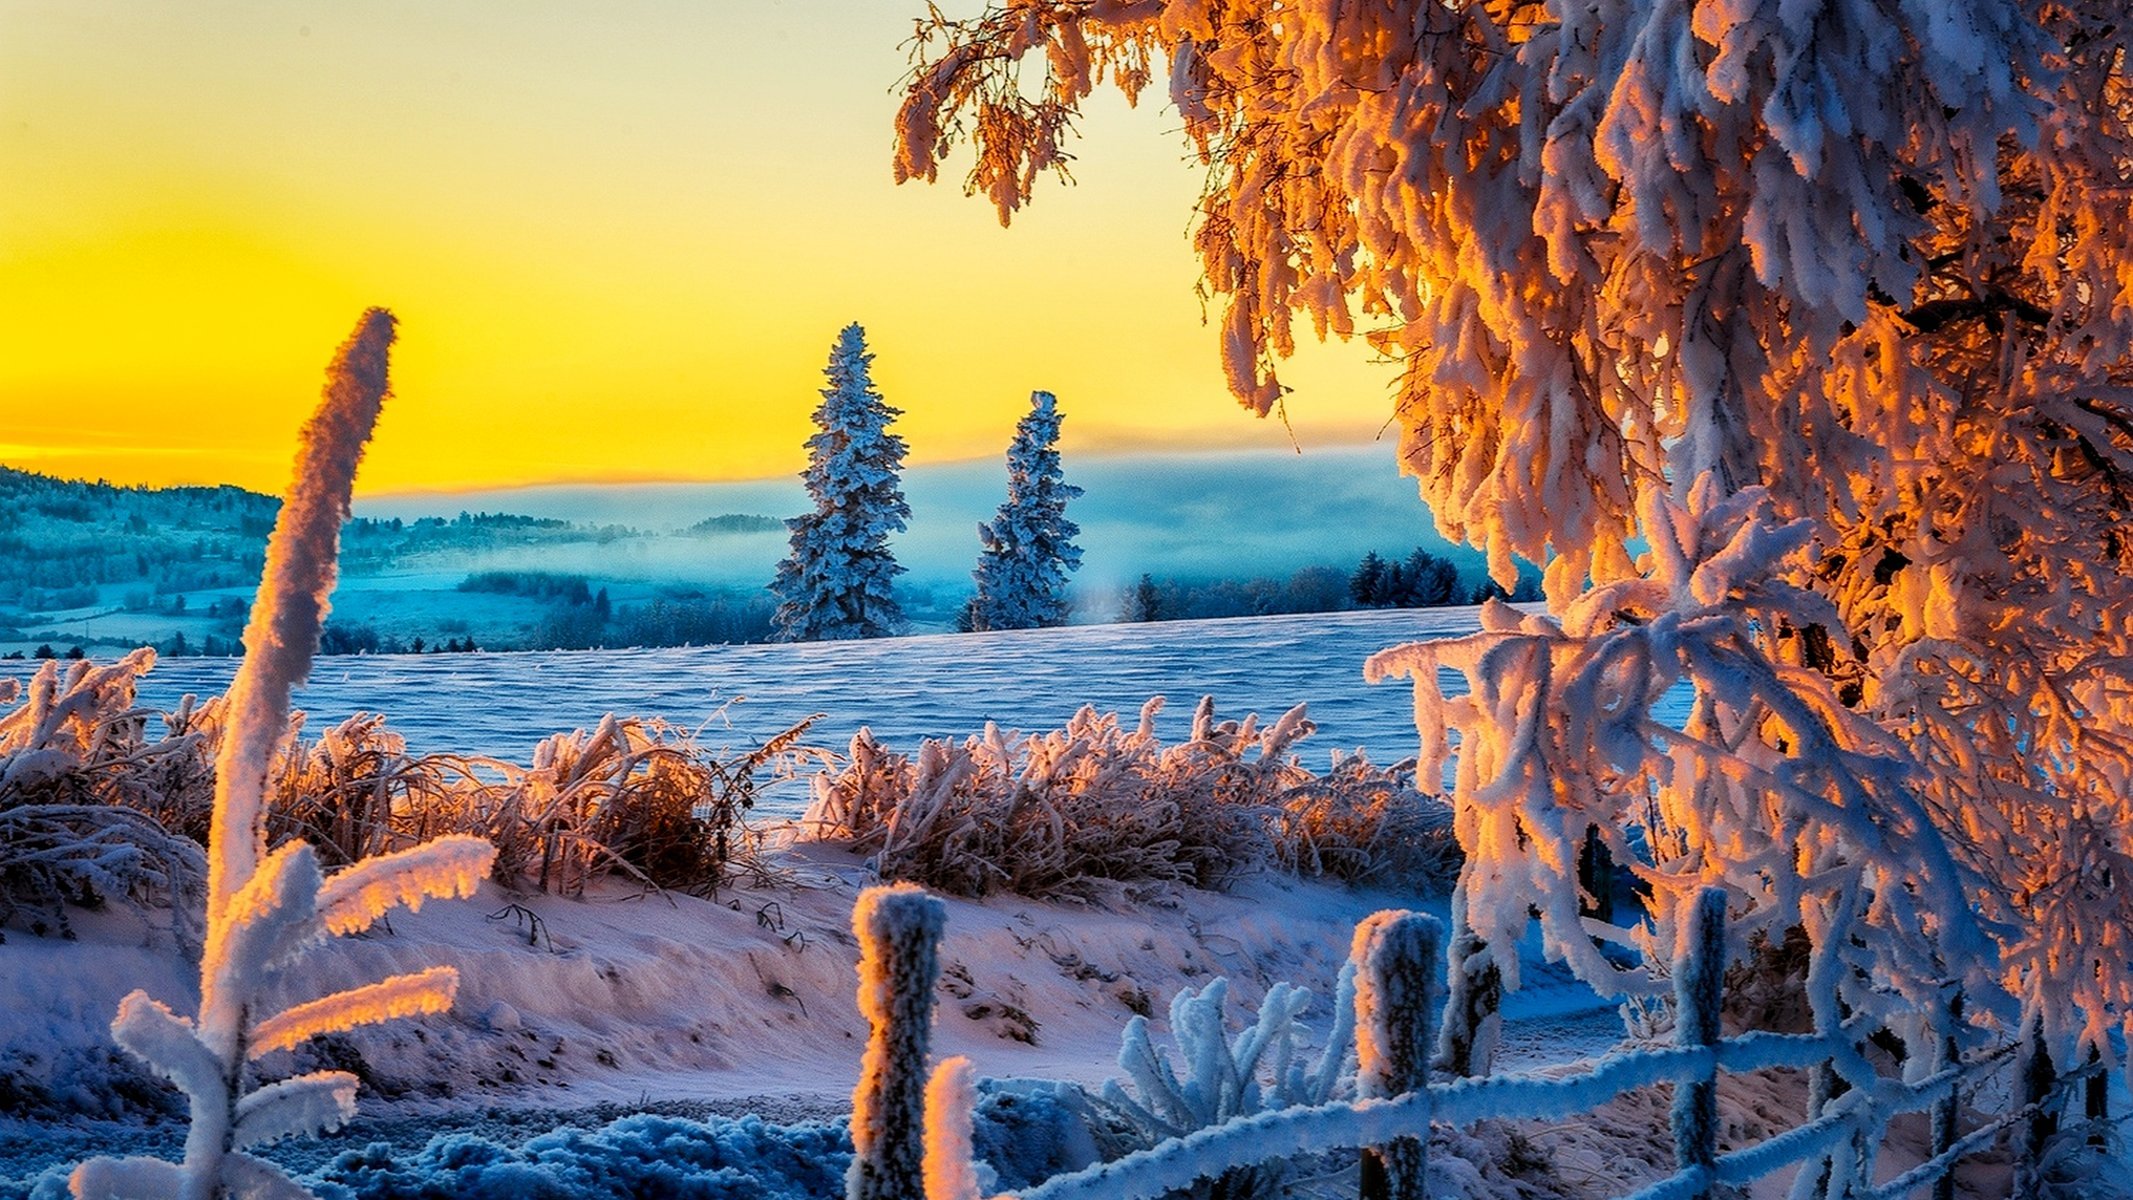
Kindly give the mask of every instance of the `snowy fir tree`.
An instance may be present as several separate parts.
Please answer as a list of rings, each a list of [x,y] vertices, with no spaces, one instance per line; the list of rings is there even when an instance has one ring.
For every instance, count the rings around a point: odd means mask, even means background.
[[[910,513],[898,480],[906,448],[903,439],[885,430],[900,411],[886,404],[871,382],[864,329],[855,322],[841,330],[824,372],[828,383],[812,416],[819,430],[808,440],[809,462],[802,474],[814,510],[786,522],[791,531],[789,556],[779,564],[772,588],[780,601],[774,620],[778,640],[801,641],[881,637],[903,632],[906,620],[892,585],[902,570],[889,548],[890,535],[904,530]]]
[[[898,123],[897,176],[932,180],[961,137],[976,150],[967,183],[1009,220],[1064,151],[1094,88],[1165,88],[1207,173],[1194,234],[1208,292],[1226,300],[1219,354],[1233,394],[1260,415],[1275,409],[1299,319],[1320,337],[1361,333],[1399,364],[1399,453],[1445,537],[1484,549],[1495,582],[1513,587],[1519,557],[1544,565],[1545,616],[1487,605],[1478,635],[1379,656],[1373,674],[1412,676],[1427,779],[1454,758],[1465,908],[1481,946],[1516,939],[1536,908],[1548,946],[1603,989],[1663,995],[1664,981],[1596,950],[1574,870],[1589,834],[1650,886],[1661,925],[1695,886],[1728,888],[1734,949],[1797,927],[1815,944],[1808,989],[1823,1015],[1917,1002],[1940,980],[1962,979],[1975,1016],[2008,1030],[2037,1001],[2053,1051],[2109,1058],[2133,1019],[2133,581],[2133,278],[2133,27],[2120,0],[1771,4],[1603,0],[1577,5],[1239,0],[1020,0],[965,19],[925,18]],[[1685,727],[1654,719],[1652,706],[1673,687],[1694,695]],[[1670,946],[1671,929],[1602,935]]]
[[[975,572],[976,592],[969,611],[972,630],[1024,629],[1065,625],[1069,614],[1066,586],[1068,573],[1080,566],[1080,549],[1071,541],[1080,528],[1064,514],[1067,502],[1083,492],[1063,480],[1057,444],[1062,418],[1051,392],[1033,391],[1031,411],[1019,422],[1007,453],[1008,495],[992,520],[978,527],[983,549]]]
[[[182,1163],[140,1157],[91,1159],[75,1169],[69,1184],[79,1200],[285,1198],[309,1195],[276,1166],[247,1152],[262,1143],[337,1128],[354,1114],[358,1077],[345,1071],[318,1071],[258,1087],[248,1071],[252,1060],[321,1035],[389,1019],[447,1010],[457,987],[456,971],[439,966],[277,1008],[271,1000],[284,986],[303,992],[300,961],[328,937],[360,932],[397,906],[419,907],[424,898],[470,895],[489,867],[494,848],[476,836],[452,836],[362,862],[323,878],[313,849],[300,841],[266,847],[266,779],[289,726],[291,693],[309,673],[335,581],[338,535],[348,514],[353,476],[387,391],[388,350],[395,334],[392,315],[373,308],[334,357],[322,405],[304,431],[295,474],[268,545],[264,574],[245,634],[246,656],[228,692],[210,833],[206,940],[201,964],[198,1020],[183,1017],[137,989],[122,1001],[111,1031],[118,1044],[176,1083],[189,1099],[191,1120]]]

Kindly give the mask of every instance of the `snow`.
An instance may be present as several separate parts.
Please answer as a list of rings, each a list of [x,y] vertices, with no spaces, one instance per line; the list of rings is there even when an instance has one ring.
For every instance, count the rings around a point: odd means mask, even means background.
[[[1478,609],[1457,607],[943,635],[785,646],[723,646],[648,650],[341,657],[322,662],[296,698],[313,728],[330,727],[359,711],[383,712],[413,751],[470,753],[523,762],[536,742],[564,728],[592,728],[608,712],[654,714],[688,725],[707,723],[706,743],[755,744],[811,712],[827,713],[810,736],[819,745],[842,747],[865,725],[889,748],[910,753],[924,737],[961,739],[993,720],[1004,729],[1060,729],[1083,703],[1119,713],[1135,713],[1152,695],[1166,695],[1178,709],[1213,694],[1222,712],[1278,713],[1305,701],[1319,732],[1298,748],[1316,770],[1333,750],[1363,749],[1377,763],[1414,756],[1418,739],[1400,690],[1365,684],[1358,664],[1386,645],[1475,631]],[[164,659],[140,683],[141,704],[169,708],[185,693],[212,694],[226,687],[235,663],[209,659]],[[797,817],[808,799],[804,786],[768,799],[768,813]],[[1671,695],[1656,710],[1663,720],[1684,715],[1685,698]]]

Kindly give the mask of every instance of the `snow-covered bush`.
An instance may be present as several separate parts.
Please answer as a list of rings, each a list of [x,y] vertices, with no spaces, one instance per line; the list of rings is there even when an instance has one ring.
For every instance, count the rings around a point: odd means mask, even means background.
[[[212,803],[213,703],[197,710],[189,701],[163,718],[135,704],[137,679],[155,663],[155,652],[144,647],[110,663],[46,661],[23,689],[12,681],[0,686],[0,701],[20,701],[0,718],[0,928],[14,922],[68,932],[67,909],[125,897],[169,906],[180,943],[198,952],[206,871],[199,845]]]
[[[200,716],[189,704],[163,718],[135,703],[137,680],[157,662],[154,650],[143,647],[110,662],[46,660],[19,694],[11,680],[0,693],[0,703],[21,702],[0,718],[0,810],[28,804],[101,805],[122,804],[155,815],[177,832],[203,822],[211,803],[213,743]]]
[[[946,907],[939,899],[910,884],[896,884],[866,889],[855,904],[852,927],[860,945],[858,1005],[871,1030],[853,1097],[852,1129],[853,1159],[846,1185],[847,1200],[917,1200],[928,1195],[925,1146],[929,1049],[935,989],[939,976],[938,944],[946,919]],[[960,1134],[965,1152],[969,1140],[967,1087],[962,1095]],[[945,1078],[949,1090],[968,1079],[951,1070]],[[927,1200],[966,1200],[970,1197],[949,1196]]]
[[[1066,504],[1083,490],[1063,481],[1057,444],[1062,417],[1051,392],[1033,392],[1031,412],[1021,418],[1007,453],[1008,495],[991,521],[978,526],[982,550],[973,578],[977,590],[970,603],[969,626],[974,631],[1022,629],[1064,625],[1068,619],[1067,574],[1080,566],[1080,550],[1072,541],[1080,527],[1065,516]]]
[[[1165,747],[1153,731],[1161,698],[1144,705],[1139,725],[1128,732],[1114,715],[1084,707],[1060,730],[1022,737],[992,728],[959,744],[928,739],[913,759],[888,751],[862,729],[840,769],[819,773],[804,825],[816,839],[843,841],[872,856],[882,877],[908,879],[963,896],[1002,890],[1028,895],[1089,894],[1109,884],[1163,882],[1218,888],[1275,860],[1274,826],[1285,822],[1294,860],[1304,863],[1303,840],[1320,835],[1329,853],[1339,833],[1328,822],[1303,833],[1313,814],[1342,809],[1290,752],[1313,729],[1301,705],[1264,728],[1255,717],[1217,723],[1210,698],[1200,702],[1188,740]],[[1365,796],[1371,781],[1367,767],[1350,765],[1343,796]],[[1381,836],[1385,821],[1360,819],[1350,827],[1371,840]],[[1350,859],[1355,877],[1373,874],[1373,864]],[[1293,792],[1301,815],[1290,820],[1283,808]]]
[[[618,718],[610,714],[590,733],[580,730],[547,738],[536,747],[529,767],[483,761],[499,780],[485,783],[469,774],[444,802],[458,811],[447,819],[447,827],[484,836],[499,848],[495,872],[501,883],[577,895],[592,878],[618,872],[656,886],[707,894],[725,883],[732,869],[756,861],[759,840],[742,819],[755,803],[758,770],[791,752],[815,718],[804,720],[755,749],[725,759],[699,745],[691,732],[658,719]]]
[[[380,715],[357,714],[309,741],[302,736],[302,713],[293,713],[269,760],[265,815],[267,845],[306,841],[329,869],[447,834],[471,834],[496,844],[498,881],[576,894],[592,878],[617,873],[667,889],[714,891],[736,871],[763,870],[758,835],[745,823],[765,771],[794,753],[813,717],[752,749],[732,753],[704,748],[689,732],[656,720],[609,717],[596,731],[555,735],[537,747],[530,766],[444,754],[413,755]],[[180,933],[197,945],[203,870],[191,868],[208,833],[226,705],[219,697],[160,714],[135,705],[136,682],[156,661],[144,648],[111,663],[45,663],[0,722],[0,814],[18,836],[0,843],[0,926],[29,913],[27,924],[65,928],[65,907],[123,895],[173,906]]]
[[[1381,769],[1357,754],[1338,756],[1327,774],[1304,779],[1283,791],[1270,817],[1270,831],[1276,866],[1297,875],[1418,888],[1433,894],[1448,892],[1463,862],[1449,804],[1416,788],[1412,760]]]
[[[419,906],[425,898],[471,894],[494,850],[467,836],[444,838],[323,877],[314,850],[297,842],[267,851],[265,789],[289,721],[289,701],[316,653],[335,574],[338,532],[347,515],[354,472],[387,390],[387,357],[395,325],[389,313],[373,309],[335,355],[321,407],[303,432],[294,476],[268,546],[266,567],[245,636],[246,656],[230,689],[226,733],[219,746],[208,865],[207,920],[198,1020],[184,1018],[137,989],[122,1001],[111,1031],[117,1043],[178,1084],[190,1102],[191,1124],[182,1163],[150,1158],[95,1158],[76,1168],[69,1183],[78,1200],[212,1200],[301,1196],[304,1191],[274,1165],[245,1152],[246,1148],[338,1126],[353,1114],[357,1079],[347,1072],[320,1071],[256,1087],[247,1064],[262,1055],[299,1045],[315,1035],[447,1008],[457,985],[456,972],[442,967],[386,979],[273,1010],[265,994],[324,939],[363,930],[395,906]]]
[[[1685,506],[1649,493],[1650,560],[1639,574],[1595,590],[1555,620],[1493,604],[1483,609],[1481,633],[1381,652],[1366,667],[1370,678],[1411,677],[1423,734],[1423,774],[1440,773],[1457,747],[1458,834],[1470,857],[1460,887],[1464,920],[1483,947],[1515,944],[1537,908],[1545,943],[1604,993],[1651,994],[1666,986],[1653,970],[1603,955],[1592,935],[1611,931],[1586,917],[1577,873],[1582,846],[1592,836],[1654,892],[1655,926],[1638,937],[1611,930],[1656,962],[1671,955],[1673,915],[1694,889],[1721,880],[1735,898],[1734,945],[1805,929],[1820,961],[1808,974],[1826,990],[1814,996],[1819,1016],[1849,1011],[1897,1014],[1924,1005],[1950,973],[1966,978],[1983,996],[1996,993],[1995,955],[1969,902],[1970,882],[1913,789],[1913,763],[1887,732],[1843,702],[1834,680],[1781,655],[1778,633],[1832,620],[1822,600],[1791,581],[1787,565],[1812,528],[1776,518],[1766,497],[1754,489],[1722,499],[1707,485]],[[1660,696],[1686,681],[1698,696],[1680,729],[1652,715]],[[1495,956],[1507,987],[1518,986],[1517,955]],[[1443,686],[1442,668],[1463,679],[1465,695]]]
[[[1199,990],[1183,989],[1172,1000],[1168,1014],[1178,1062],[1153,1041],[1146,1017],[1133,1017],[1123,1037],[1118,1061],[1127,1078],[1108,1081],[1095,1099],[1099,1109],[1131,1131],[1140,1149],[1258,1112],[1300,1105],[1317,1106],[1352,1094],[1355,1041],[1355,968],[1351,965],[1341,972],[1324,1041],[1315,1055],[1298,1020],[1313,1004],[1312,992],[1281,982],[1270,988],[1250,1022],[1232,1036],[1227,1025],[1228,981],[1217,978]],[[1192,1195],[1237,1200],[1274,1196],[1290,1170],[1286,1162],[1272,1161],[1228,1172],[1217,1180],[1203,1180]]]
[[[358,713],[307,745],[299,742],[278,760],[269,785],[266,826],[270,845],[293,839],[309,843],[318,854],[323,868],[333,868],[415,844],[442,833],[469,833],[437,818],[455,808],[450,793],[464,773],[453,770],[457,763],[440,756],[410,756],[403,737],[386,727],[384,716]]]
[[[194,841],[169,833],[151,817],[124,806],[43,804],[0,808],[0,928],[23,923],[34,932],[52,931],[71,937],[67,907],[96,908],[108,899],[129,898],[147,907],[167,907],[172,930],[185,953],[198,954],[203,934],[200,911],[206,887],[206,857]]]

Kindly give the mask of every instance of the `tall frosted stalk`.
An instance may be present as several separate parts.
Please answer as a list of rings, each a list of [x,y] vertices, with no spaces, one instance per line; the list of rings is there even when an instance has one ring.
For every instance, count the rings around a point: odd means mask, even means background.
[[[456,971],[440,966],[274,1009],[266,997],[298,960],[327,937],[362,930],[396,905],[417,908],[425,898],[470,895],[487,870],[494,849],[478,837],[446,837],[397,854],[373,857],[324,880],[311,847],[294,842],[268,852],[264,823],[267,775],[288,723],[292,692],[306,677],[315,656],[336,575],[339,531],[348,514],[354,474],[388,391],[388,357],[396,322],[386,309],[370,309],[332,359],[321,405],[302,431],[293,476],[267,550],[265,570],[245,634],[245,658],[230,688],[228,724],[220,751],[209,850],[208,928],[201,968],[201,1010],[196,1024],[136,989],[122,1001],[111,1031],[116,1041],[187,1092],[192,1122],[182,1163],[150,1158],[93,1158],[74,1170],[70,1188],[82,1200],[233,1200],[299,1197],[307,1193],[274,1165],[245,1152],[251,1145],[336,1128],[354,1114],[357,1079],[347,1072],[317,1071],[263,1087],[247,1087],[249,1061],[316,1036],[396,1017],[444,1011],[456,991]]]

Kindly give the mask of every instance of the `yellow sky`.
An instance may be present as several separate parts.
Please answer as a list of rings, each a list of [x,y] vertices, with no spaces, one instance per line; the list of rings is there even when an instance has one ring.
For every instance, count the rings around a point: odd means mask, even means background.
[[[1034,387],[1060,394],[1069,451],[1287,444],[1278,424],[1251,420],[1225,395],[1184,232],[1196,181],[1170,113],[1106,100],[1091,117],[1072,188],[1050,187],[1010,231],[957,184],[892,186],[889,163],[895,83],[918,0],[643,0],[145,4],[0,0],[0,463],[127,482],[222,482],[277,490],[327,357],[366,304],[390,305],[403,321],[391,404],[358,485],[366,493],[558,480],[748,478],[797,471],[824,358],[841,324],[862,321],[915,463],[997,455]],[[1309,351],[1289,372],[1292,423],[1305,447],[1369,438],[1386,419],[1390,374],[1360,343]]]

